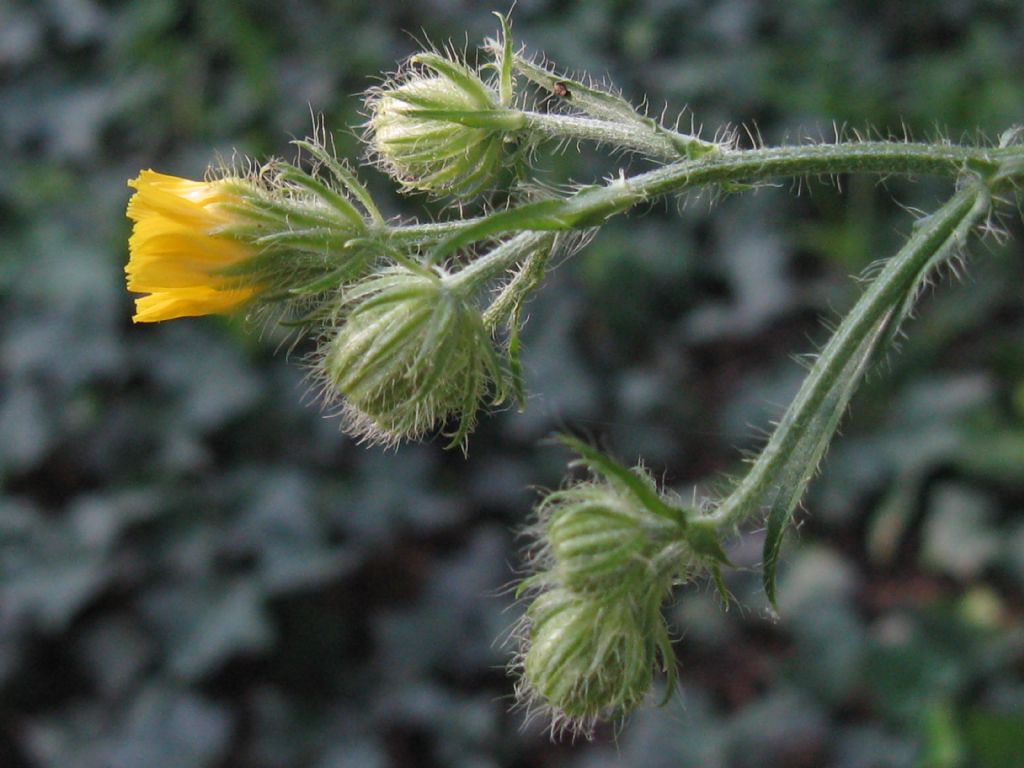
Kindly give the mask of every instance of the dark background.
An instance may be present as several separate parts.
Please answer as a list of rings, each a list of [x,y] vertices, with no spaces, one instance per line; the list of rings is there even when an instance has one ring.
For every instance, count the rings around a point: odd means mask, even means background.
[[[742,569],[729,577],[740,603],[723,613],[705,585],[682,589],[667,611],[677,636],[682,689],[663,710],[650,705],[590,743],[554,744],[513,710],[503,635],[518,613],[508,593],[536,487],[558,485],[568,454],[539,442],[556,427],[583,431],[630,463],[639,456],[680,493],[742,467],[741,458],[793,394],[803,370],[789,359],[823,342],[822,317],[834,319],[857,295],[851,275],[898,248],[913,222],[901,205],[934,210],[951,191],[948,181],[854,178],[762,189],[709,206],[703,198],[638,211],[607,226],[584,252],[555,270],[531,307],[525,339],[529,408],[483,417],[467,458],[436,441],[387,453],[354,445],[308,401],[302,366],[275,351],[275,337],[217,317],[134,327],[121,269],[127,257],[126,181],[144,167],[197,178],[217,155],[283,156],[322,111],[344,155],[358,156],[359,93],[417,47],[413,37],[475,45],[497,27],[485,4],[441,0],[357,2],[7,0],[0,5],[0,750],[2,768],[313,768],[599,766],[811,767],[1018,766],[1024,764],[1024,266],[1018,218],[1008,245],[974,242],[964,280],[942,283],[926,297],[901,349],[868,379],[811,493],[783,560],[780,622],[768,619],[755,569],[761,539],[755,530],[730,550]],[[629,97],[674,111],[688,105],[710,134],[723,123],[755,124],[768,143],[833,137],[833,124],[918,137],[993,138],[1024,117],[1024,5],[1009,1],[825,2],[520,0],[513,16],[517,39],[568,68],[611,78]],[[643,161],[607,160],[588,149],[541,162],[546,179],[588,181]],[[423,214],[422,199],[396,200],[388,180],[368,168],[363,174],[390,214]]]

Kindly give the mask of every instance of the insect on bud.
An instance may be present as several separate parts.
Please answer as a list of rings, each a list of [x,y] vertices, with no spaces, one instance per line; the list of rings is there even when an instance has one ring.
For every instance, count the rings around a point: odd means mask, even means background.
[[[451,287],[440,273],[393,266],[353,287],[347,304],[351,307],[335,337],[326,343],[327,349],[321,364],[327,385],[345,398],[343,409],[347,431],[362,439],[387,444],[419,438],[450,417],[458,421],[451,434],[453,445],[461,444],[475,424],[475,414],[491,383],[495,385],[492,401],[501,401],[504,377],[498,357],[478,311],[459,290]]]
[[[371,119],[367,122],[369,146],[382,168],[407,190],[469,198],[486,188],[503,167],[505,135],[525,126],[525,117],[519,112],[502,106],[497,94],[463,63],[432,53],[423,53],[411,58],[406,71],[395,80],[370,93],[366,103]]]

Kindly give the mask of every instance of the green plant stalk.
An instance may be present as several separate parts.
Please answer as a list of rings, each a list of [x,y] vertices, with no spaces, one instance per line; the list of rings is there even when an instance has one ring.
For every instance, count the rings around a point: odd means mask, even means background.
[[[827,176],[848,173],[870,173],[884,175],[928,175],[957,178],[969,170],[996,179],[1003,185],[1012,184],[1024,171],[1016,170],[1024,159],[1024,145],[995,148],[891,142],[862,142],[714,152],[699,159],[678,161],[632,177],[620,176],[601,186],[586,187],[570,197],[544,199],[456,223],[449,238],[440,243],[430,259],[436,263],[468,244],[511,232],[534,230],[563,231],[598,226],[612,216],[626,211],[636,205],[665,195],[681,193],[712,185],[728,187],[786,177]],[[1003,172],[1008,168],[1012,169],[1010,176]]]
[[[535,232],[529,231],[520,234],[498,245],[450,277],[448,283],[453,290],[474,290],[502,274],[513,265],[540,248],[550,248],[555,235],[545,232]]]
[[[523,262],[522,266],[505,284],[484,313],[485,326],[493,328],[504,319],[514,315],[529,296],[539,285],[544,275],[551,250],[542,251],[538,248]]]
[[[588,188],[565,200],[562,210],[549,212],[551,229],[565,228],[565,222],[583,221],[585,226],[590,226],[641,201],[715,184],[726,185],[749,183],[784,177],[854,173],[871,173],[887,175],[933,175],[957,178],[966,170],[975,168],[995,173],[1002,162],[1024,158],[1024,147],[990,148],[885,142],[866,142],[801,146],[714,153],[697,160],[684,160],[633,177],[616,179],[601,187]]]
[[[620,145],[654,156],[672,160],[681,157],[697,157],[709,152],[723,149],[722,145],[702,140],[698,136],[673,130],[640,112],[621,96],[607,89],[592,86],[577,79],[561,76],[520,55],[511,54],[511,66],[516,72],[572,109],[574,113],[582,113],[587,118],[546,113],[542,115],[526,113],[528,119],[533,120],[538,130],[558,136],[574,118],[583,121],[576,124],[581,131],[601,130],[601,123],[614,123],[622,130],[632,131]],[[595,137],[577,136],[610,143],[615,142],[606,133]],[[499,46],[494,42],[487,45],[496,56]],[[502,61],[509,55],[503,52]],[[588,124],[588,118],[596,119]]]
[[[674,161],[686,156],[681,147],[696,142],[705,152],[723,151],[723,147],[657,126],[653,121],[649,127],[631,123],[552,113],[524,112],[528,131],[547,139],[570,141],[591,141],[641,153],[650,157],[670,161]]]
[[[824,401],[843,373],[852,357],[871,335],[878,333],[879,327],[912,287],[921,270],[937,255],[961,244],[975,225],[988,213],[990,204],[989,190],[979,179],[969,182],[935,213],[919,221],[909,241],[889,262],[846,316],[820,355],[769,441],[753,465],[734,490],[710,517],[719,530],[725,532],[746,521],[759,512],[768,493]]]
[[[928,175],[956,178],[969,169],[997,177],[999,170],[1024,164],[1024,146],[992,147],[941,145],[895,142],[860,142],[711,152],[698,159],[680,160],[632,177],[618,177],[601,186],[589,186],[566,198],[547,199],[480,216],[448,221],[393,226],[375,225],[369,232],[398,247],[439,247],[431,259],[434,263],[472,242],[507,233],[534,230],[562,231],[591,227],[642,202],[665,195],[681,193],[711,185],[732,186],[780,178],[813,175],[826,176],[856,172],[889,175]],[[588,121],[615,127],[626,135],[633,130],[616,122]],[[999,181],[1012,184],[1013,177]]]
[[[380,237],[388,243],[401,246],[413,247],[421,245],[433,245],[442,240],[461,231],[473,223],[481,220],[485,217],[470,218],[447,221],[407,224],[395,226],[383,225],[372,229],[371,233]]]

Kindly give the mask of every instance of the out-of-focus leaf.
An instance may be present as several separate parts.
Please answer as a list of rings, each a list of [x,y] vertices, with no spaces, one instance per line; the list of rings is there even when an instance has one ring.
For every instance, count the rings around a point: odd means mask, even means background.
[[[461,557],[439,565],[417,606],[409,609],[387,611],[376,617],[374,624],[377,644],[382,659],[390,659],[382,668],[387,679],[399,682],[412,679],[426,670],[440,668],[457,675],[468,669],[502,664],[503,653],[494,641],[505,633],[513,617],[503,613],[508,598],[499,601],[495,593],[508,579],[499,562],[505,536],[496,530],[486,528],[475,533]],[[453,658],[448,649],[459,648],[458,658]]]
[[[186,588],[170,589],[151,595],[145,603],[146,614],[159,632],[169,668],[173,673],[186,679],[199,679],[233,656],[262,650],[272,642],[273,630],[264,612],[263,597],[256,584],[249,580],[236,580],[228,583],[216,583]]]
[[[379,746],[368,741],[358,743],[351,743],[339,745],[333,748],[316,763],[314,768],[387,768],[388,763],[385,751]]]
[[[1024,712],[995,712],[977,708],[967,712],[964,730],[964,736],[976,765],[980,768],[1013,768],[1019,764],[1021,756],[1024,752]]]
[[[794,553],[780,576],[779,591],[779,610],[786,618],[786,632],[793,636],[794,648],[788,670],[791,679],[799,679],[802,685],[812,690],[824,700],[840,704],[850,696],[860,684],[860,671],[863,664],[865,632],[851,605],[861,581],[849,563],[833,552],[815,547],[804,547]]]
[[[715,715],[715,707],[701,688],[688,686],[684,686],[664,707],[649,707],[638,711],[630,720],[630,727],[625,730],[613,748],[581,752],[570,764],[576,768],[618,768],[625,765],[643,765],[652,768],[677,768],[681,766],[726,766],[729,741],[728,725]],[[532,738],[544,738],[539,727],[529,732]],[[656,690],[651,699],[657,702],[663,694]]]
[[[84,633],[78,648],[83,668],[108,700],[113,700],[125,695],[146,670],[146,666],[152,662],[155,652],[154,643],[128,615],[105,617]]]
[[[970,430],[952,459],[958,468],[972,476],[1010,484],[1020,484],[1022,479],[1021,468],[1024,464],[1024,431],[1019,428],[1001,428],[993,425],[983,430]]]
[[[207,339],[193,327],[180,325],[147,329],[166,335],[164,343],[140,349],[140,353],[148,357],[148,371],[161,387],[180,400],[180,412],[192,429],[207,431],[219,428],[256,404],[261,394],[261,385],[237,348],[225,345],[218,349],[216,355],[203,354]]]
[[[820,709],[806,694],[780,685],[768,695],[751,704],[731,723],[728,732],[727,764],[731,768],[755,768],[766,765],[785,765],[800,759],[817,765],[823,762],[827,753],[827,727]]]
[[[56,436],[51,416],[44,407],[37,389],[22,383],[0,391],[0,433],[5,437],[0,444],[0,479],[7,473],[26,469],[38,462],[52,446]]]
[[[853,724],[841,729],[833,748],[833,764],[838,768],[916,768],[917,740],[906,730],[893,729],[878,721],[863,724]]]
[[[112,575],[106,550],[109,540],[92,542],[66,525],[55,525],[47,521],[32,508],[0,500],[0,604],[9,621],[27,621],[50,631],[58,631],[65,628],[79,610],[97,595]]]
[[[965,752],[954,711],[949,702],[938,701],[930,704],[922,714],[922,748],[917,764],[921,768],[957,768],[963,764]]]
[[[501,708],[495,702],[478,697],[460,697],[456,699],[444,690],[432,685],[399,686],[382,697],[380,716],[391,727],[419,728],[437,734],[438,746],[435,759],[441,764],[455,768],[495,765],[486,755],[488,745],[499,739],[500,714]]]
[[[99,707],[76,707],[63,712],[61,716],[33,723],[28,730],[28,742],[32,756],[45,768],[133,768],[140,765],[149,768],[181,768],[185,766],[206,766],[214,764],[226,750],[230,736],[231,718],[222,707],[159,681],[144,688],[127,708],[112,713]]]
[[[962,486],[941,483],[932,490],[924,524],[921,556],[927,565],[964,580],[978,575],[998,554],[1002,536],[994,527],[995,506],[990,498]]]

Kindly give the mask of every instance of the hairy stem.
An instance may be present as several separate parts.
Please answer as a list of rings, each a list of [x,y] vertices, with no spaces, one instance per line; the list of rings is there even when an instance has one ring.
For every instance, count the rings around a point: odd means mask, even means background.
[[[956,178],[972,167],[997,169],[1002,161],[1024,157],[1024,147],[993,148],[884,142],[815,145],[714,153],[697,160],[680,161],[633,177],[616,179],[601,187],[585,189],[565,201],[565,212],[571,220],[582,219],[589,226],[599,222],[592,219],[627,209],[638,202],[714,184],[741,184],[778,178],[811,175],[830,175],[856,172],[889,175],[932,175]],[[557,220],[558,211],[552,214],[552,228],[563,228]]]
[[[781,178],[811,175],[825,176],[855,172],[885,175],[929,175],[956,178],[969,171],[996,178],[1002,184],[1012,183],[1024,174],[1024,146],[990,147],[892,142],[859,142],[710,152],[699,158],[680,160],[632,177],[620,176],[600,186],[589,186],[566,198],[550,198],[479,216],[449,221],[386,227],[383,231],[384,238],[394,244],[415,247],[437,246],[432,258],[435,263],[470,243],[513,232],[536,231],[563,231],[594,227],[640,203],[717,184],[726,187]],[[588,123],[614,127],[629,133],[629,129],[617,123],[586,119]]]
[[[971,229],[988,212],[990,200],[988,190],[982,183],[976,181],[966,185],[935,213],[919,221],[910,240],[889,262],[846,316],[820,355],[769,441],[754,464],[735,489],[723,502],[711,518],[720,530],[726,530],[748,520],[761,509],[766,495],[771,489],[830,392],[844,374],[849,362],[870,336],[878,333],[886,318],[913,287],[922,270],[939,254],[945,253],[961,244]]]
[[[502,274],[511,267],[539,249],[550,249],[554,236],[543,232],[525,232],[502,243],[481,256],[449,278],[449,284],[454,290],[467,287],[471,290]]]
[[[572,141],[591,141],[641,153],[650,157],[670,161],[674,161],[687,156],[684,148],[695,143],[704,148],[705,152],[722,150],[720,146],[660,127],[652,121],[648,125],[644,125],[553,113],[525,112],[527,130],[544,138]]]
[[[440,240],[459,232],[472,224],[480,221],[482,217],[456,219],[449,221],[407,224],[396,226],[384,226],[379,229],[385,239],[392,243],[406,246],[429,245],[435,244]]]
[[[887,142],[864,142],[713,152],[698,159],[682,160],[632,177],[620,176],[601,186],[586,187],[572,196],[528,203],[459,223],[452,236],[438,246],[433,258],[437,260],[474,241],[511,232],[537,230],[560,231],[598,226],[612,216],[643,202],[712,185],[730,186],[779,178],[860,172],[887,175],[931,175],[957,178],[968,172],[979,173],[1009,183],[1024,173],[1015,169],[1024,161],[1024,145],[996,148]],[[1013,169],[1013,175],[1002,178],[999,174],[1002,169]]]

